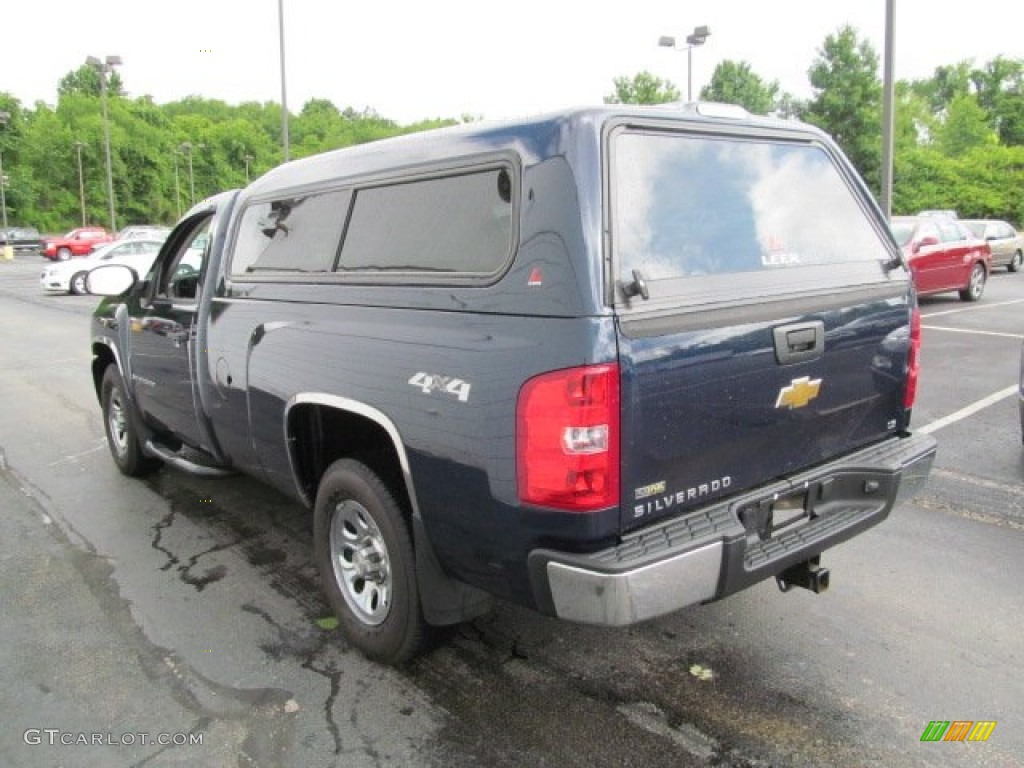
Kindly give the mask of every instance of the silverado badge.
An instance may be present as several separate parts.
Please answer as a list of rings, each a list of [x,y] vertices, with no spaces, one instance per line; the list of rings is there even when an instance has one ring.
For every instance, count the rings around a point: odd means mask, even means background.
[[[805,407],[813,399],[818,396],[822,381],[818,379],[811,380],[810,377],[802,377],[793,380],[789,385],[785,386],[780,390],[775,404],[776,408],[786,407],[790,409]]]

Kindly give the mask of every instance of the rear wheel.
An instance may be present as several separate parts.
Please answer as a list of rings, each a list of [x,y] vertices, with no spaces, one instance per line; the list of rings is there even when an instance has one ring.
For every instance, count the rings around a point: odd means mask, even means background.
[[[1024,253],[1018,249],[1012,256],[1007,268],[1009,272],[1017,272],[1020,268],[1024,259]]]
[[[141,476],[156,470],[160,465],[159,460],[147,456],[143,453],[130,405],[125,394],[123,379],[116,365],[110,364],[105,371],[101,387],[101,401],[104,423],[109,446],[113,460],[123,474],[130,476]]]
[[[977,263],[973,266],[967,286],[967,287],[959,292],[960,298],[964,301],[972,302],[980,299],[984,291],[987,275],[984,267],[981,263]]]
[[[413,547],[409,527],[399,506],[382,480],[364,464],[350,459],[342,459],[331,464],[320,482],[314,510],[314,551],[324,589],[346,638],[369,658],[389,664],[399,664],[412,658],[423,646],[426,629],[420,606]]]
[[[69,293],[76,295],[82,295],[87,293],[86,282],[87,272],[79,272],[74,274],[69,283]]]

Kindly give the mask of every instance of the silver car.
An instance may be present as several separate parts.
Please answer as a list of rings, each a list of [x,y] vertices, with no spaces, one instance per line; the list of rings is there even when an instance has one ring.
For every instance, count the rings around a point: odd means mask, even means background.
[[[1008,222],[1000,220],[987,220],[978,219],[962,221],[976,236],[987,241],[991,247],[992,267],[1005,266],[1009,272],[1015,272],[1019,270],[1024,260],[1024,236],[1017,232]]]
[[[81,295],[87,292],[86,278],[89,272],[97,266],[111,264],[123,264],[132,268],[142,277],[147,274],[159,251],[163,240],[136,240],[118,241],[102,246],[88,256],[55,263],[44,268],[40,276],[40,286],[45,293],[57,292]]]

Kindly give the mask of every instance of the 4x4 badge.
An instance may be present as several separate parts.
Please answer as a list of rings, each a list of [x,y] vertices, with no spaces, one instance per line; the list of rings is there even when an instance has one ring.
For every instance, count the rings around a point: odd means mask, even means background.
[[[775,404],[776,408],[786,407],[791,409],[804,407],[819,394],[822,380],[818,379],[811,380],[809,376],[792,380],[790,384],[781,389]]]

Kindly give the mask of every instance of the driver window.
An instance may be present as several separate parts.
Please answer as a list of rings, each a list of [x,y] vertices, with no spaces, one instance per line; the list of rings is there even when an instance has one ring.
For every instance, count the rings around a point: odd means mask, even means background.
[[[209,253],[212,215],[197,223],[196,227],[185,237],[173,259],[169,263],[161,278],[157,294],[174,300],[193,301],[198,299],[201,276]]]

